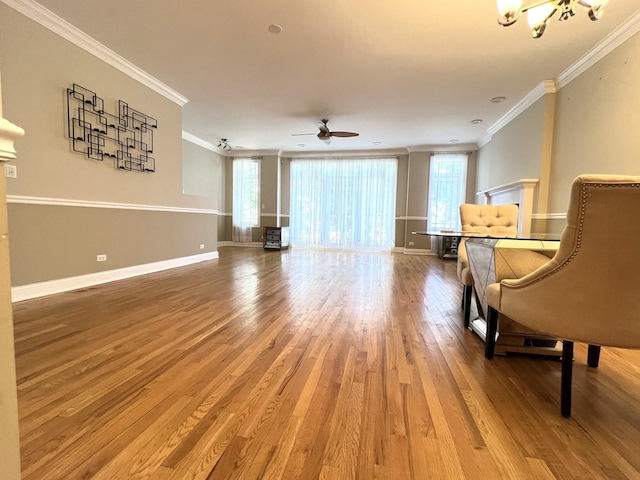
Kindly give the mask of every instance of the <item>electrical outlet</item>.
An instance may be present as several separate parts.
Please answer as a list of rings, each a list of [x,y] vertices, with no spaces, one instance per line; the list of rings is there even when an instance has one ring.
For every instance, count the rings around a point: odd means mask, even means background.
[[[17,166],[15,165],[5,163],[4,165],[5,177],[8,178],[17,178]]]
[[[415,243],[410,241],[409,244],[409,246],[413,246],[414,244]]]
[[[103,262],[107,260],[107,255],[105,254],[100,254],[102,255],[97,255],[97,261],[99,262]]]
[[[200,249],[204,249],[205,247],[205,245],[204,244],[200,244]]]

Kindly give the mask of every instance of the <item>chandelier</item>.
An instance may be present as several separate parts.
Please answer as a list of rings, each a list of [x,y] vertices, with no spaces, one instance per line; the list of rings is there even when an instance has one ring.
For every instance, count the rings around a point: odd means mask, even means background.
[[[522,0],[497,0],[498,12],[498,23],[503,26],[508,26],[513,24],[519,19],[521,14],[526,12],[529,25],[531,29],[533,38],[537,38],[541,37],[545,30],[548,20],[557,12],[559,12],[559,20],[566,20],[575,15],[576,6],[579,5],[586,9],[590,19],[595,21],[601,18],[608,0],[545,0],[539,1],[528,6],[522,7]]]

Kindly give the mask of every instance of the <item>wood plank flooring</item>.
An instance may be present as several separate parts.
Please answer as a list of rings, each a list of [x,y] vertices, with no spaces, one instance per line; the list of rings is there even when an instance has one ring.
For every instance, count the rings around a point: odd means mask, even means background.
[[[559,416],[559,361],[514,355],[485,361],[481,339],[462,327],[461,288],[455,277],[455,262],[431,257],[384,254],[306,251],[265,252],[251,248],[221,247],[220,259],[14,305],[23,474],[24,480],[115,479],[556,479],[640,479],[640,352],[603,348],[599,369],[586,368],[586,348],[576,344],[572,419]]]

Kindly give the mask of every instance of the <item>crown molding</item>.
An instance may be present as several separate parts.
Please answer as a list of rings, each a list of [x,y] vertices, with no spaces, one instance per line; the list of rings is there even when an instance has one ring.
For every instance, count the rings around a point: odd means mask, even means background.
[[[269,149],[261,150],[237,149],[233,149],[227,153],[228,156],[232,156],[234,158],[245,158],[265,156],[279,156],[280,152],[277,150],[267,150]]]
[[[183,130],[182,133],[182,139],[183,139],[213,152],[223,155],[228,152],[225,152],[221,149],[217,148],[212,144]]]
[[[557,90],[554,80],[545,80],[539,84],[531,91],[510,110],[487,130],[490,140],[494,134],[508,124],[546,94],[551,93],[555,93]]]
[[[332,158],[337,157],[348,158],[380,158],[395,157],[401,155],[408,155],[408,149],[380,149],[378,150],[356,150],[334,151],[329,152],[323,151],[312,151],[308,152],[294,151],[280,151],[280,157],[301,159],[306,158]]]
[[[510,122],[539,99],[546,93],[554,93],[568,84],[602,59],[634,35],[640,31],[640,10],[638,10],[617,28],[579,59],[557,76],[555,80],[546,80],[535,88],[515,106],[487,130],[488,135],[483,138],[479,143],[480,149],[491,141],[493,135]]]
[[[122,72],[161,95],[177,104],[181,107],[188,102],[187,98],[130,62],[68,22],[36,2],[32,0],[0,0],[3,3],[56,34]]]
[[[409,153],[454,153],[461,152],[474,151],[478,150],[478,145],[475,143],[460,143],[458,144],[436,145],[424,145],[410,146],[406,148]]]
[[[615,30],[608,35],[577,61],[569,67],[557,77],[556,82],[558,89],[564,87],[580,75],[634,35],[640,31],[640,9],[632,15]]]

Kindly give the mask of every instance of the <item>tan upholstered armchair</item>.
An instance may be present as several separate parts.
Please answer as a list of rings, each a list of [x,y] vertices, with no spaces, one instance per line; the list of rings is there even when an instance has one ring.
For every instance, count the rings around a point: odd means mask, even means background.
[[[640,177],[583,175],[576,178],[572,186],[566,224],[557,253],[550,261],[522,278],[489,285],[486,292],[489,306],[485,357],[492,358],[494,354],[496,329],[500,312],[527,327],[563,340],[561,384],[561,414],[567,418],[571,413],[571,393],[573,350],[573,341],[589,343],[587,364],[591,367],[598,367],[600,346],[612,346],[626,348],[640,348],[640,305],[638,293],[640,282],[640,252],[638,245],[640,234]],[[616,251],[606,248],[615,237]]]
[[[517,237],[518,206],[513,204],[493,205],[461,204],[460,209],[462,232],[475,232],[480,235],[506,237]],[[469,326],[473,284],[473,280],[469,266],[465,244],[466,239],[462,238],[458,246],[457,273],[458,278],[463,285],[462,306],[464,313],[464,322],[465,328]]]

